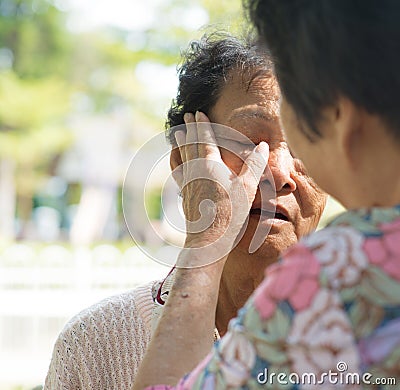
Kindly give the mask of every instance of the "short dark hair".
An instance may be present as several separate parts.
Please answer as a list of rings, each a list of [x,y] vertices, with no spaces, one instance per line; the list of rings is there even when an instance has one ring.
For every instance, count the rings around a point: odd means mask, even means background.
[[[193,113],[201,111],[208,115],[218,99],[231,71],[237,68],[243,76],[248,75],[247,81],[251,82],[251,76],[256,74],[260,70],[272,73],[273,67],[269,54],[265,49],[261,50],[251,35],[247,34],[244,38],[238,38],[224,32],[217,32],[203,36],[200,40],[193,41],[189,44],[188,48],[182,55],[182,63],[178,69],[179,83],[177,95],[168,111],[166,123],[166,137],[171,144],[175,144],[174,135],[171,129],[175,126],[185,123],[183,117],[185,113]]]
[[[310,129],[309,137],[316,138],[321,135],[317,127],[318,121],[322,119],[320,110],[334,104],[340,95],[346,96],[355,104],[372,114],[379,115],[384,121],[389,131],[400,140],[400,115],[399,102],[400,80],[400,1],[396,0],[244,0],[246,9],[260,36],[272,53],[277,77],[282,93],[299,117]]]

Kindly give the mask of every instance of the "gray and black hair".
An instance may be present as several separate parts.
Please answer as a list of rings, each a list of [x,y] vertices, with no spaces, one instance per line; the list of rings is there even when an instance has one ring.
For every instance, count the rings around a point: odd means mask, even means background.
[[[175,144],[174,136],[172,128],[184,123],[183,117],[185,113],[193,113],[201,111],[208,115],[218,99],[224,86],[228,82],[230,71],[237,70],[249,84],[260,71],[273,73],[273,67],[269,54],[265,49],[261,50],[252,36],[248,35],[244,38],[235,37],[227,33],[218,32],[202,36],[200,40],[192,41],[187,49],[182,55],[182,63],[178,69],[179,83],[177,95],[168,111],[166,123],[166,137],[171,144]]]

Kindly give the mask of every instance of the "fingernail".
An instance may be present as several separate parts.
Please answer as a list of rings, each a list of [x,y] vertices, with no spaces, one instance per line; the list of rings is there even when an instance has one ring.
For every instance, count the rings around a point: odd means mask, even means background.
[[[256,146],[255,151],[259,153],[267,153],[269,150],[269,146],[266,142],[262,141]]]
[[[189,121],[190,119],[190,114],[189,113],[185,113],[183,117],[183,118],[185,122],[185,123]]]
[[[201,115],[200,111],[196,111],[195,116],[195,118],[197,122],[201,121]]]

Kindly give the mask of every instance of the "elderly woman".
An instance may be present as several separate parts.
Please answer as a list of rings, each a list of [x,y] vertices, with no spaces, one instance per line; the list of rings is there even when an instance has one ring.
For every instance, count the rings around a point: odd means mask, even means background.
[[[276,72],[282,92],[281,117],[287,140],[294,153],[301,158],[316,181],[349,209],[325,228],[305,238],[284,253],[281,261],[268,267],[264,279],[235,319],[231,320],[228,332],[211,350],[196,341],[212,329],[214,318],[210,309],[217,303],[216,289],[227,257],[217,250],[219,261],[200,267],[195,267],[202,259],[197,247],[207,248],[220,235],[224,235],[223,245],[234,245],[239,224],[247,218],[256,189],[257,179],[261,180],[272,147],[262,142],[250,153],[237,176],[213,168],[221,159],[212,128],[203,113],[187,118],[187,130],[176,134],[182,160],[188,167],[182,172],[186,179],[192,177],[195,170],[208,169],[212,172],[208,178],[187,188],[193,208],[202,203],[208,194],[215,194],[216,221],[203,231],[189,237],[178,259],[179,268],[167,303],[136,380],[136,389],[151,385],[155,389],[178,383],[178,388],[189,389],[258,388],[264,385],[268,388],[369,389],[398,389],[400,382],[400,167],[400,118],[398,90],[400,86],[400,2],[389,0],[248,0],[251,15],[262,37],[274,55]],[[250,170],[255,178],[246,189],[249,202],[233,203],[236,224],[232,225],[226,215],[227,195],[240,192]],[[196,137],[201,141],[197,149],[186,146]],[[217,182],[224,182],[228,192],[218,192]]]
[[[179,88],[177,97],[168,113],[167,128],[167,138],[172,142],[171,167],[176,170],[182,162],[179,150],[176,146],[175,135],[176,126],[184,123],[184,113],[192,113],[188,118],[193,121],[193,113],[200,110],[208,114],[212,121],[235,129],[249,144],[236,143],[238,154],[221,147],[222,160],[234,172],[239,172],[241,164],[240,151],[251,149],[253,144],[268,141],[270,148],[269,173],[259,187],[249,213],[248,224],[238,244],[229,253],[218,288],[217,306],[209,308],[215,313],[215,321],[209,332],[194,342],[208,344],[226,333],[228,323],[262,280],[264,268],[268,265],[276,262],[280,254],[289,246],[316,228],[325,204],[325,196],[305,173],[301,164],[291,156],[280,125],[278,114],[279,90],[268,55],[257,51],[252,43],[229,36],[214,34],[192,43],[185,54],[183,64],[179,71]],[[67,324],[57,340],[44,389],[129,389],[132,385],[152,334],[151,325],[168,293],[174,276],[172,272],[164,282],[155,281],[129,292],[107,299],[80,313]],[[249,254],[249,246],[259,223],[267,215],[273,222],[269,234],[264,235],[256,250]],[[231,143],[229,131],[222,131],[220,142],[226,146]],[[276,192],[273,198],[264,195],[273,187]],[[187,205],[189,201],[183,190],[183,202]]]

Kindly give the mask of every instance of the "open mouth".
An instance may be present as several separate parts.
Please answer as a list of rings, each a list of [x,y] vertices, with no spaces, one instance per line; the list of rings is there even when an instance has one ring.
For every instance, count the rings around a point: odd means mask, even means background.
[[[283,214],[279,212],[273,212],[265,210],[258,208],[252,208],[254,209],[250,209],[250,215],[255,215],[264,216],[268,218],[278,219],[286,221],[288,221],[288,218]]]

